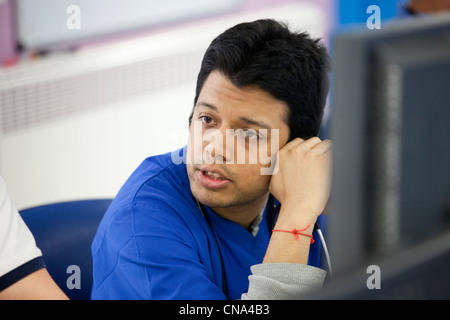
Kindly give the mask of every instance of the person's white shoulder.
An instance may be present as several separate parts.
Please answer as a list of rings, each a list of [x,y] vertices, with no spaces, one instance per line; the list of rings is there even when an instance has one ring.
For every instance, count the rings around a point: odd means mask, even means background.
[[[42,252],[36,245],[34,237],[28,228],[13,204],[8,194],[6,185],[2,177],[0,175],[0,278],[15,269],[34,259],[42,256]]]

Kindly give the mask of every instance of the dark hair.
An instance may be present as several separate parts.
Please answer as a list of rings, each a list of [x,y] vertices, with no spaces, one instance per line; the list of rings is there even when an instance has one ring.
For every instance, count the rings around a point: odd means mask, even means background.
[[[289,141],[297,137],[305,139],[318,135],[323,115],[329,85],[328,83],[329,59],[326,49],[320,44],[318,39],[311,39],[307,33],[291,33],[286,25],[270,19],[265,19],[239,24],[227,30],[212,41],[203,58],[200,71],[198,75],[194,108],[202,88],[207,78],[212,71],[217,70],[225,76],[235,85],[240,88],[250,85],[256,85],[277,99],[286,102],[289,108],[286,121],[290,129]],[[191,124],[194,110],[188,119]]]

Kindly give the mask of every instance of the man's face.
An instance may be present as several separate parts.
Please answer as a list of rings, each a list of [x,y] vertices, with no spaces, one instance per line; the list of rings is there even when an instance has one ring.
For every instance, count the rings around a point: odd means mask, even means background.
[[[201,202],[212,208],[222,208],[235,206],[259,204],[267,198],[271,175],[261,173],[274,165],[277,151],[286,144],[289,136],[289,129],[285,119],[288,108],[286,103],[276,99],[268,93],[255,86],[240,88],[236,87],[225,77],[218,72],[213,71],[206,80],[198,98],[193,114],[187,151],[187,170],[193,195]],[[271,159],[270,164],[266,159]]]

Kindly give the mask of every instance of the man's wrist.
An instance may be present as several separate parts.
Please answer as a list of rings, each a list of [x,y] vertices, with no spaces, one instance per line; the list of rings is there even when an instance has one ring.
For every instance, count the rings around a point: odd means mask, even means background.
[[[277,221],[277,227],[298,228],[296,229],[305,228],[309,223],[310,227],[306,230],[312,230],[315,223],[317,219],[318,215],[316,211],[310,207],[298,204],[292,204],[286,203],[284,206],[282,203],[279,215]]]

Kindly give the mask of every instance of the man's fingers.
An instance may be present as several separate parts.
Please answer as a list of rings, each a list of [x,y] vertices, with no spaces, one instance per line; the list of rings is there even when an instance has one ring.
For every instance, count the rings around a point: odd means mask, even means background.
[[[296,138],[288,143],[282,148],[286,151],[292,150],[293,149],[299,147],[306,150],[313,148],[316,144],[321,142],[321,140],[317,137],[312,137],[312,138],[305,140],[304,140],[300,138]]]
[[[323,142],[317,137],[313,137],[307,140],[303,140],[299,138],[294,139],[283,147],[286,151],[292,150],[297,148],[301,150],[307,151],[313,149]]]
[[[319,144],[323,142],[317,137],[313,137],[309,139],[304,141],[299,147],[300,148],[306,151],[309,150],[313,149]]]
[[[304,140],[300,138],[296,138],[286,144],[282,149],[287,151],[290,150],[303,142],[304,142]]]
[[[332,144],[331,140],[324,140],[317,144],[312,148],[316,154],[321,155],[331,150],[332,148]]]
[[[321,140],[317,137],[313,137],[307,140],[302,140],[301,138],[297,138],[291,141],[282,148],[282,150],[287,151],[296,149],[306,151],[313,151],[316,155],[321,155],[331,150],[332,148],[332,144],[331,140]]]

